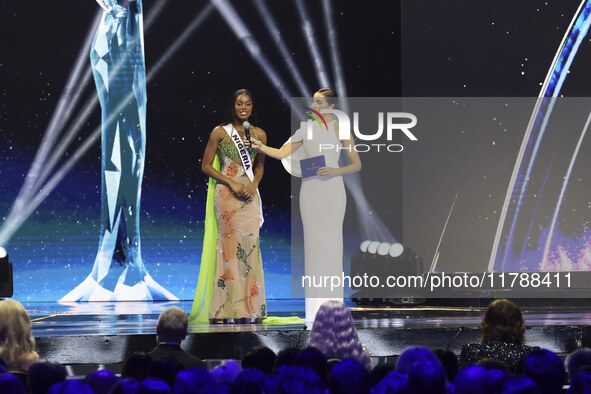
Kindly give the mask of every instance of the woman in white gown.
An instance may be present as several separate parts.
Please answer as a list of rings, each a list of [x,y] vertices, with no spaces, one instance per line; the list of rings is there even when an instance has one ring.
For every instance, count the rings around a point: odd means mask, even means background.
[[[325,166],[318,168],[315,176],[303,178],[300,193],[300,210],[304,229],[305,275],[316,279],[327,276],[337,276],[341,278],[343,270],[343,243],[342,228],[346,204],[346,195],[342,175],[359,171],[362,167],[358,153],[354,149],[354,141],[352,137],[348,140],[340,141],[338,137],[338,124],[331,114],[322,114],[327,125],[326,129],[315,126],[310,140],[304,128],[300,128],[282,148],[278,149],[267,146],[251,137],[251,145],[268,156],[278,159],[286,158],[293,153],[291,160],[294,166],[298,166],[301,159],[324,155]],[[326,287],[306,287],[305,292],[306,314],[305,321],[312,322],[321,304],[328,300],[343,300],[343,286],[331,291],[329,280]],[[313,95],[312,109],[318,111],[335,108],[336,95],[331,88],[323,88]],[[347,151],[351,164],[340,168],[338,162],[341,149]]]

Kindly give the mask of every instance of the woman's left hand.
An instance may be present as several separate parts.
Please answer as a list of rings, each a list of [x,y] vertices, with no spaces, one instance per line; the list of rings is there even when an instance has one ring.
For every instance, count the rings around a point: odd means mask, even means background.
[[[263,144],[262,142],[258,140],[253,137],[251,137],[250,140],[246,140],[245,143],[245,144],[247,147],[251,147],[255,149],[261,149]]]
[[[251,200],[254,195],[256,192],[257,187],[252,183],[249,184],[244,186],[242,190],[241,191],[240,196],[246,200]]]
[[[317,170],[316,174],[320,176],[335,176],[340,175],[339,170],[338,168],[328,167],[321,167]]]

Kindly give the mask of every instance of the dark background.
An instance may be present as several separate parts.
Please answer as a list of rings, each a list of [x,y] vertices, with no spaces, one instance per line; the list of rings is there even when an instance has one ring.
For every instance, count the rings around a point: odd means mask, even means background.
[[[191,299],[195,287],[201,246],[207,178],[200,172],[200,162],[210,131],[220,123],[229,100],[235,89],[247,88],[254,92],[257,125],[267,132],[269,146],[281,146],[291,135],[290,109],[259,66],[216,10],[191,34],[171,59],[161,58],[210,2],[181,0],[144,0],[144,23],[156,5],[166,3],[152,25],[144,31],[147,76],[162,60],[164,65],[147,85],[147,143],[141,207],[142,252],[147,269],[155,279],[181,298]],[[0,56],[0,222],[7,217],[31,164],[76,60],[81,52],[85,60],[84,70],[90,69],[89,48],[82,46],[101,8],[94,0],[26,1],[0,1],[0,34],[3,40]],[[15,297],[37,300],[54,300],[60,298],[87,276],[94,260],[100,227],[100,138],[14,235],[6,246],[15,267]],[[363,2],[353,1],[333,1],[333,18],[339,39],[338,55],[343,69],[348,95],[397,97],[401,94],[400,3],[396,1]],[[278,161],[267,159],[264,176],[260,189],[264,205],[265,222],[261,234],[268,298],[281,298],[290,294],[283,284],[289,273],[291,179]],[[302,22],[293,1],[264,1],[280,28],[280,34],[305,80],[310,96],[321,87],[301,28]],[[252,0],[230,1],[266,57],[293,95],[300,94],[273,40],[278,36],[269,34]],[[331,81],[334,87],[327,31],[320,2],[305,0],[308,16]],[[373,207],[398,237],[402,232],[401,195],[397,187],[397,200]],[[100,109],[97,104],[59,163],[64,163],[100,124]],[[72,117],[84,114],[83,103],[97,95],[91,78],[82,88],[83,96]],[[355,230],[356,214],[349,203],[346,227]],[[368,158],[361,158],[368,173],[379,173]],[[400,184],[400,167],[390,169],[396,184]],[[368,181],[366,194],[371,201],[375,184]],[[348,244],[356,251],[359,238]]]
[[[436,97],[536,97],[554,56],[577,7],[577,1],[541,0],[515,1],[506,0],[402,1],[332,1],[333,16],[339,38],[339,59],[343,67],[349,97]],[[213,12],[148,84],[147,133],[147,155],[142,195],[142,235],[182,234],[202,227],[206,182],[199,164],[210,131],[220,122],[231,93],[242,87],[254,91],[258,126],[266,130],[270,146],[280,146],[290,135],[290,109],[217,11]],[[88,59],[89,48],[81,48],[100,6],[93,0],[28,1],[0,1],[0,34],[2,38],[0,57],[0,219],[7,215],[26,174],[79,52]],[[100,202],[100,141],[96,143],[22,227],[13,240],[27,239],[37,253],[44,252],[43,240],[60,238],[65,247],[62,252],[68,254],[68,240],[84,235],[98,242]],[[372,155],[362,155],[364,191],[373,208],[399,240],[403,236],[402,203],[403,197],[402,162],[383,169]],[[203,1],[169,0],[145,0],[144,19],[157,2],[167,1],[152,27],[145,31],[146,68],[148,75],[166,51],[208,3]],[[289,239],[290,179],[278,161],[268,159],[261,188],[266,218],[262,239],[271,234]],[[266,1],[285,42],[312,93],[320,87],[304,37],[294,1]],[[231,2],[274,68],[294,96],[299,94],[294,82],[261,19],[252,0]],[[561,93],[567,96],[588,96],[591,83],[587,65],[591,63],[588,37],[583,43]],[[320,1],[304,1],[331,81],[334,87],[327,31]],[[100,123],[100,110],[97,105],[63,158],[63,163]],[[96,95],[92,79],[84,88],[83,101]],[[386,202],[376,197],[387,184],[392,198]],[[424,163],[437,168],[438,157],[424,157]],[[355,215],[348,213],[346,227],[355,228]],[[447,213],[450,196],[446,196],[439,211]],[[446,157],[442,159],[460,161],[463,156]],[[441,182],[450,174],[440,174]],[[434,193],[432,201],[442,201]]]
[[[459,195],[441,244],[438,268],[447,272],[483,272],[487,270],[493,242],[510,177],[536,100],[519,98],[538,96],[549,69],[579,5],[579,1],[478,1],[461,0],[444,2],[402,1],[402,91],[404,96],[458,98],[459,107],[451,105],[453,99],[425,100],[423,122],[418,126],[421,142],[403,153],[404,227],[405,242],[419,250],[429,267],[455,195]],[[588,103],[584,101],[562,101],[553,114],[536,160],[515,235],[514,258],[507,271],[538,270],[549,225],[565,174],[588,111]],[[588,172],[590,146],[586,137],[576,161],[552,241],[551,252],[561,248],[574,263],[571,268],[561,267],[556,270],[587,270],[585,254],[589,247],[589,223],[591,216],[588,201],[590,179]],[[560,94],[565,97],[590,97],[591,82],[588,70],[591,63],[591,43],[588,36],[583,39]],[[531,211],[538,211],[535,222]],[[506,111],[505,104],[510,104],[511,111]],[[512,219],[510,210],[506,223]],[[530,221],[533,225],[529,234]]]
[[[142,210],[157,210],[168,215],[178,215],[179,207],[191,217],[199,216],[206,180],[199,170],[199,161],[211,130],[220,122],[231,94],[240,87],[254,91],[258,126],[266,130],[270,146],[279,146],[290,136],[289,108],[219,14],[215,10],[201,27],[196,30],[173,58],[169,59],[148,86],[147,131],[147,156],[142,201]],[[65,0],[58,3],[45,1],[21,2],[3,2],[0,33],[4,37],[0,60],[0,76],[2,83],[2,110],[0,148],[3,198],[2,211],[8,209],[38,146],[84,39],[99,7],[94,1]],[[349,96],[400,96],[400,5],[396,2],[378,2],[367,4],[355,1],[333,2],[333,15],[340,41],[339,51]],[[166,4],[152,27],[145,32],[145,48],[147,73],[207,3],[199,1],[166,0]],[[312,93],[320,86],[303,35],[294,2],[266,1],[280,29],[281,34]],[[94,191],[88,202],[88,190],[96,189],[100,181],[100,143],[96,144],[49,198],[70,206],[75,201],[79,206],[100,204]],[[298,96],[295,84],[251,0],[232,3],[274,67],[293,94]],[[278,162],[268,160],[261,190],[267,208],[277,215],[289,210],[289,178]],[[328,38],[320,3],[307,1],[306,5],[328,70],[331,74]],[[98,105],[67,154],[74,152],[78,144],[99,124],[100,112]],[[92,80],[85,88],[85,98],[95,94]],[[144,20],[155,1],[146,0],[144,4]],[[71,188],[74,181],[79,187]]]

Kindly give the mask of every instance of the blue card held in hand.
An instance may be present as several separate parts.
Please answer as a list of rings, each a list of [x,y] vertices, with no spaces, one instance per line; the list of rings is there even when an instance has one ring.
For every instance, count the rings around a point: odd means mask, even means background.
[[[317,156],[301,160],[300,161],[301,170],[302,174],[302,178],[306,178],[310,177],[315,176],[318,169],[326,166],[324,154],[319,156]]]

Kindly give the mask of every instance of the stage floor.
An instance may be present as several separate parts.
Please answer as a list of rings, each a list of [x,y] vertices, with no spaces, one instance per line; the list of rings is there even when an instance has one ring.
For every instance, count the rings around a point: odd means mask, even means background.
[[[33,334],[37,341],[37,348],[42,357],[66,364],[117,364],[134,351],[150,351],[155,345],[156,322],[161,311],[171,305],[177,305],[189,313],[192,302],[139,302],[58,304],[54,303],[24,303],[31,317]],[[480,323],[486,306],[424,306],[402,305],[398,307],[357,307],[348,300],[361,340],[372,356],[374,363],[399,355],[407,346],[418,345],[434,348],[448,348],[458,355],[463,344],[478,341]],[[183,348],[204,359],[216,360],[233,358],[240,360],[252,346],[266,345],[276,352],[287,347],[304,348],[312,325],[277,326],[260,324],[208,325],[210,324],[190,325],[190,334],[183,344]],[[586,305],[528,306],[524,304],[522,310],[527,327],[526,336],[528,344],[545,348],[560,354],[568,354],[580,346],[591,346],[591,307]],[[269,316],[303,316],[304,304],[302,299],[268,300]]]

